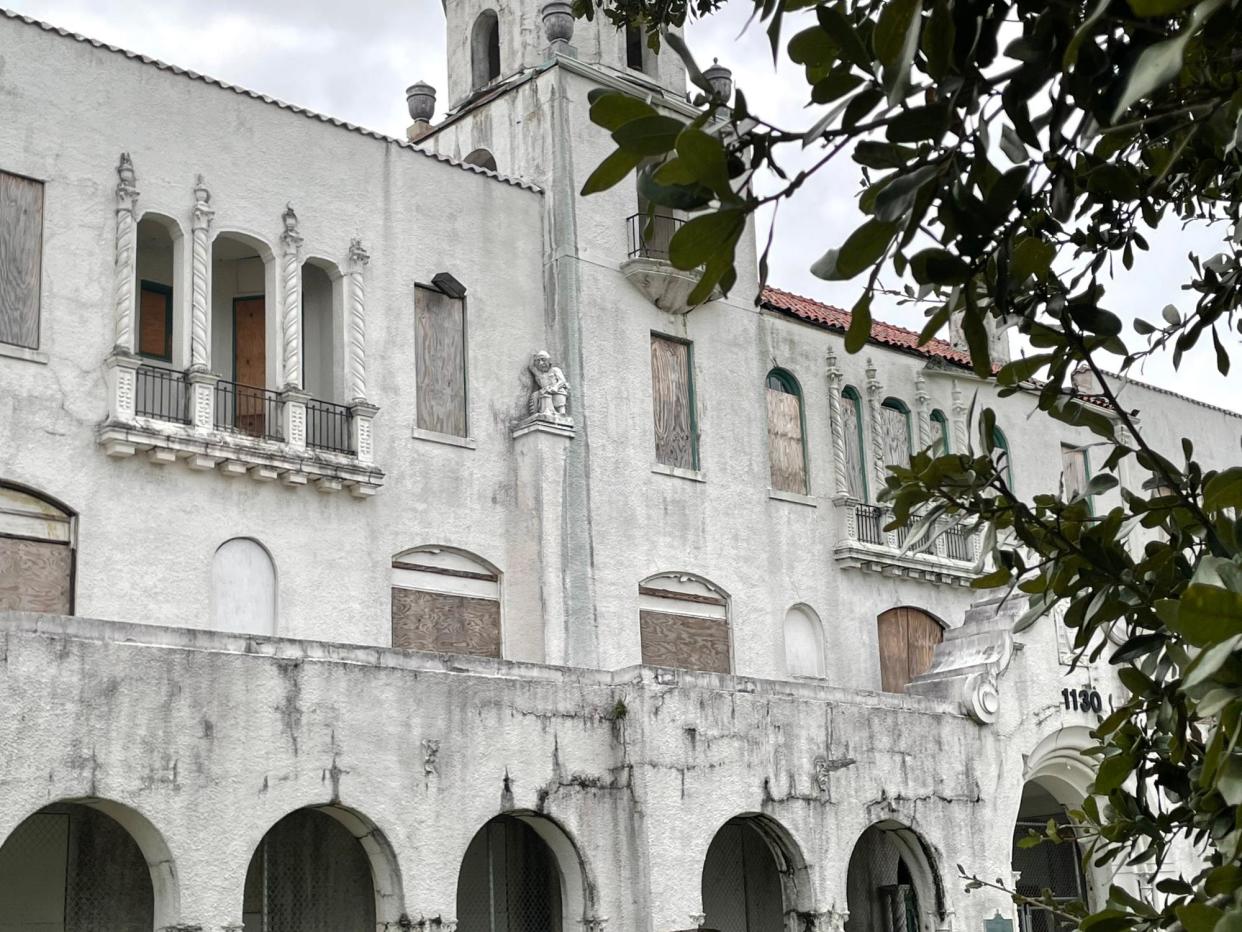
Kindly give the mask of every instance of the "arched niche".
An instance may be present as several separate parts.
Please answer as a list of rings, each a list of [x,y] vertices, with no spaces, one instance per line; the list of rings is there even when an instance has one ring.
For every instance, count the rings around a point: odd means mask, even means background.
[[[895,820],[885,820],[869,826],[860,836],[852,850],[847,870],[847,901],[848,915],[843,932],[871,932],[890,929],[896,932],[934,932],[946,914],[943,884],[928,846],[920,836],[907,826]]]
[[[578,847],[559,824],[544,816],[522,811],[491,818],[475,835],[467,848],[459,871],[457,895],[457,927],[476,932],[576,932],[595,910]]]
[[[492,9],[485,9],[477,17],[472,27],[471,38],[472,87],[476,89],[482,87],[499,77],[501,70],[499,24],[497,12]]]
[[[497,163],[495,158],[491,152],[485,148],[477,148],[468,154],[463,160],[465,164],[477,166],[494,172],[497,171]]]
[[[397,648],[500,658],[503,652],[501,573],[497,567],[477,555],[458,548],[439,545],[425,545],[402,551],[392,561],[391,594],[392,646]]]
[[[803,603],[790,607],[786,614],[783,627],[786,672],[792,676],[823,678],[825,674],[824,636],[822,623],[815,611]]]
[[[0,611],[24,611],[73,615],[77,519],[75,513],[62,503],[24,485],[0,480]]]
[[[66,800],[45,806],[21,822],[0,845],[0,922],[12,922],[12,928],[102,928],[124,930],[160,929],[178,924],[180,917],[179,889],[173,858],[161,834],[144,815],[129,807],[109,800],[91,798]]]
[[[724,590],[705,578],[695,574],[666,571],[649,577],[638,584],[640,639],[643,664],[729,674],[732,668],[729,599]]]
[[[767,815],[752,813],[732,817],[714,835],[706,853],[701,878],[702,909],[705,916],[704,928],[739,932],[771,932],[804,927],[798,917],[814,914],[814,894],[804,857],[786,829]]]
[[[370,820],[357,811],[337,805],[299,808],[280,819],[264,835],[250,858],[243,893],[243,919],[245,932],[284,932],[287,928],[305,932],[365,932],[396,926],[404,910],[400,876],[392,846]]]
[[[226,541],[219,546],[212,559],[210,587],[210,616],[212,630],[273,636],[277,629],[278,588],[275,563],[266,547],[254,538],[238,537]]]

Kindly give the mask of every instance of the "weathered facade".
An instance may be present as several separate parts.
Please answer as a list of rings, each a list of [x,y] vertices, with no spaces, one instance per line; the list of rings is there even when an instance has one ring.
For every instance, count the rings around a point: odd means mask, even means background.
[[[874,500],[886,466],[933,442],[955,452],[971,444],[971,401],[995,407],[1014,485],[1023,495],[1087,480],[1090,438],[1032,414],[1031,396],[997,399],[952,346],[878,324],[865,354],[843,353],[844,312],[751,282],[694,310],[663,249],[679,217],[642,226],[632,185],[586,199],[576,193],[611,145],[586,116],[592,88],[625,88],[675,112],[690,112],[680,65],[600,23],[571,23],[560,4],[454,2],[447,3],[450,114],[432,126],[426,87],[411,87],[412,141],[391,139],[5,13],[0,23],[0,703],[0,930],[159,929],[671,932],[702,927],[728,932],[976,930],[997,913],[1034,931],[1046,925],[987,890],[965,895],[956,869],[1090,894],[1103,880],[1013,851],[1015,826],[1077,805],[1091,782],[1087,731],[1120,687],[1105,667],[1067,672],[1067,647],[1051,624],[1010,636],[1011,605],[973,604],[977,541],[956,529],[909,549]],[[1133,383],[1124,397],[1164,449],[1189,432],[1209,466],[1237,450],[1239,416]]]

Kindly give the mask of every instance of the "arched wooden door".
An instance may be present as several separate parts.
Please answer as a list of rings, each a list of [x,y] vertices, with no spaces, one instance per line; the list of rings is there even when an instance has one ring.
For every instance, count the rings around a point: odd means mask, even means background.
[[[889,692],[902,693],[910,681],[930,667],[936,646],[942,642],[944,630],[938,621],[929,614],[918,609],[909,607],[899,607],[887,611],[878,616],[878,631],[882,690]]]

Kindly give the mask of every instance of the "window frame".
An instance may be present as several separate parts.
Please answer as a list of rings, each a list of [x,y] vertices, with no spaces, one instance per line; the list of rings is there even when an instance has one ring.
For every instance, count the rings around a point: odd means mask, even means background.
[[[941,428],[940,449],[936,455],[949,455],[952,451],[950,445],[950,434],[948,420],[944,412],[941,409],[937,408],[931,411],[929,417],[929,422],[940,424]]]
[[[48,182],[44,179],[23,173],[0,169],[0,176],[7,176],[38,185],[40,194],[40,206],[37,236],[37,267],[34,271],[34,279],[37,284],[37,295],[35,303],[35,320],[33,345],[5,340],[0,340],[0,347],[9,350],[5,355],[26,353],[42,354],[43,297],[44,293],[43,281],[46,222],[47,190]]]
[[[1089,490],[1092,474],[1088,447],[1061,441],[1060,446],[1062,457],[1062,482],[1064,487],[1065,479],[1065,456],[1066,452],[1082,455],[1083,486],[1081,494],[1087,505],[1089,514],[1094,515],[1094,497]]]
[[[895,465],[908,467],[915,451],[912,426],[911,409],[904,401],[894,396],[888,396],[881,403],[880,408],[899,412],[902,415],[905,427],[906,439],[907,459],[904,464],[885,464],[886,469],[891,465]]]
[[[136,336],[135,340],[136,354],[142,358],[169,363],[172,363],[174,345],[173,327],[174,323],[174,287],[150,280],[142,279],[139,283]],[[164,297],[165,311],[165,355],[157,355],[141,352],[142,301],[142,291],[149,291],[160,294]]]
[[[862,496],[861,501],[865,503],[869,502],[869,484],[866,452],[867,448],[866,444],[862,396],[858,389],[852,385],[845,385],[840,392],[842,401],[847,402],[854,408],[855,420],[855,431],[858,447],[858,470],[862,488]]]
[[[650,340],[659,339],[686,346],[686,359],[687,403],[689,414],[689,423],[692,471],[701,471],[699,425],[697,414],[697,393],[694,367],[695,361],[694,342],[688,339],[654,330],[650,330]],[[652,432],[653,444],[656,440],[655,425],[655,398],[653,389],[652,396]],[[681,469],[686,468],[660,461],[657,447],[655,454],[656,464],[672,469]],[[650,342],[647,351],[650,353]]]
[[[769,486],[772,490],[795,495],[812,496],[812,489],[806,421],[806,410],[805,397],[799,381],[791,371],[783,367],[775,366],[766,374],[764,383],[765,393],[765,416],[767,421],[769,472]],[[800,433],[800,442],[802,457],[804,486],[801,492],[789,490],[777,490],[771,483],[771,418],[766,414],[767,402],[766,392],[776,390],[768,384],[774,378],[782,384],[785,392],[796,397],[798,402]]]

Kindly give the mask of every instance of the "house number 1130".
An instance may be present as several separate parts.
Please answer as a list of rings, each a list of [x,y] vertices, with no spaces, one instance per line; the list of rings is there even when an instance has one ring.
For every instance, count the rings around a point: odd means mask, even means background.
[[[1066,688],[1061,690],[1065,710],[1101,712],[1103,707],[1101,695],[1095,690],[1085,688],[1077,690]]]

